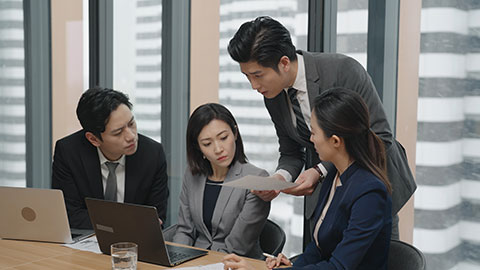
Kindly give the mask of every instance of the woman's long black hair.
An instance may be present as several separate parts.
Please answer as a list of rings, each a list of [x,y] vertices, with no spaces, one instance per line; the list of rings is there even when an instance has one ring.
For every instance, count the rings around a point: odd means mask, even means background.
[[[370,127],[369,114],[367,106],[360,95],[353,91],[345,88],[337,87],[328,90],[324,92],[315,99],[313,111],[317,119],[319,127],[324,131],[326,137],[330,137],[336,135],[344,139],[347,153],[363,168],[371,172],[381,180],[385,185],[389,193],[391,193],[391,185],[388,179],[386,164],[386,154],[383,142],[373,131]]]

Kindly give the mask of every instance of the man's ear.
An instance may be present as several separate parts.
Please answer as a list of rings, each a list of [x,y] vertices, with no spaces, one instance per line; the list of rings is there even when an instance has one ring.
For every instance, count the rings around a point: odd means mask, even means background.
[[[289,57],[285,56],[282,56],[279,61],[279,69],[281,69],[286,72],[290,69],[290,62],[291,64]]]
[[[85,135],[86,138],[93,146],[98,147],[101,145],[101,140],[94,135],[94,134],[90,132],[86,132]]]

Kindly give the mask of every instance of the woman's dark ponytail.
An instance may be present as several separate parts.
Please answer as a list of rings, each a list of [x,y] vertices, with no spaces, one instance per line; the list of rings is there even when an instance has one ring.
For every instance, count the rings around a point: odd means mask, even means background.
[[[319,125],[327,137],[336,135],[344,139],[346,151],[362,168],[368,170],[380,179],[384,184],[390,194],[392,190],[387,174],[386,153],[384,143],[375,133],[370,127],[370,118],[367,106],[359,94],[351,90],[343,88],[333,88],[325,91],[315,99],[313,111],[317,119]]]

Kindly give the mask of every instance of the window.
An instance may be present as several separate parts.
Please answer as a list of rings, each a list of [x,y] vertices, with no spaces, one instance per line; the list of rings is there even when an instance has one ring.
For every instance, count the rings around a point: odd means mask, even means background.
[[[237,120],[244,143],[246,154],[251,163],[274,174],[278,160],[278,141],[273,124],[263,102],[263,96],[252,89],[248,81],[241,72],[238,64],[231,59],[227,51],[227,44],[242,23],[262,15],[267,15],[277,20],[287,27],[292,37],[293,42],[297,49],[307,50],[307,30],[308,0],[272,1],[259,1],[249,5],[242,1],[220,0],[220,53],[219,60],[220,70],[219,79],[220,83],[219,92],[219,102],[228,107]],[[271,203],[272,204],[269,218],[273,220],[283,228],[287,236],[287,241],[283,251],[288,257],[302,252],[303,234],[303,197],[298,197],[282,194]]]
[[[161,84],[162,22],[162,1],[140,1],[120,0],[113,3],[114,12],[113,23],[114,38],[113,47],[114,52],[113,63],[113,88],[128,94],[132,102],[139,133],[160,141],[161,117]]]
[[[1,25],[0,46],[0,125],[1,129],[0,134],[0,186],[18,186],[22,187],[26,186],[26,150],[25,137],[26,133],[25,118],[25,80],[24,41],[23,0],[0,2],[0,21]]]
[[[367,44],[368,22],[368,0],[339,0],[337,4],[337,38],[336,42],[337,46],[337,52],[345,54],[357,60],[366,70],[367,58]]]
[[[418,125],[416,167],[416,177],[418,188],[415,197],[415,215],[414,244],[423,251],[427,259],[427,264],[430,269],[480,269],[480,192],[480,30],[480,6],[478,2],[472,1],[459,2],[453,1],[423,1],[421,20],[421,47],[419,73]]]

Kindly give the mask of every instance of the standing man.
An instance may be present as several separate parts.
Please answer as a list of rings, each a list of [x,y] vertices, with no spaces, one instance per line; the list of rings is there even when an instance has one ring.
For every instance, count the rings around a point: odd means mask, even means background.
[[[161,144],[138,133],[135,119],[131,110],[132,106],[127,96],[120,92],[111,89],[101,88],[88,89],[81,97],[76,110],[77,116],[83,129],[57,141],[53,160],[52,187],[63,191],[70,225],[71,228],[86,229],[92,228],[84,199],[89,197],[114,201],[156,206],[161,221],[165,221],[166,215],[168,194],[166,158]]]
[[[381,102],[371,79],[365,69],[355,60],[342,54],[314,53],[303,51],[297,51],[292,43],[289,31],[277,21],[269,17],[263,16],[243,24],[229,42],[228,51],[231,57],[236,61],[254,89],[264,96],[264,102],[274,124],[279,142],[280,159],[274,176],[285,181],[295,181],[299,186],[282,191],[297,196],[306,195],[305,200],[304,244],[309,244],[315,224],[314,213],[317,205],[320,186],[318,182],[325,177],[331,165],[320,161],[310,140],[310,128],[311,106],[316,96],[331,87],[342,87],[350,89],[359,93],[369,107],[371,128],[383,141],[386,147],[388,176],[393,188],[393,204],[392,209],[393,221],[392,238],[399,239],[397,213],[412,195],[416,188],[413,176],[409,168],[405,152],[402,146],[394,139]],[[260,192],[256,194],[267,201],[279,196],[277,191]]]

